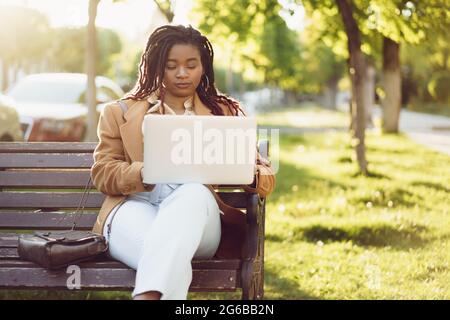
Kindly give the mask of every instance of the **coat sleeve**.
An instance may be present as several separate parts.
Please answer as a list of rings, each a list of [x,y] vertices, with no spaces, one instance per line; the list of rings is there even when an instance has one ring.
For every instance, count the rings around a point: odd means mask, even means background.
[[[267,197],[274,190],[276,182],[275,174],[273,169],[269,161],[261,156],[259,152],[257,152],[256,161],[256,171],[253,183],[249,185],[242,185],[242,187],[246,192],[259,194],[262,197]],[[244,108],[240,104],[240,107],[245,113],[238,113],[238,116],[245,116],[246,112]],[[222,107],[224,110],[226,115],[232,116],[225,108],[223,105]]]
[[[124,149],[119,127],[119,123],[123,123],[122,110],[118,104],[114,103],[106,106],[101,113],[97,129],[97,134],[100,141],[94,151],[94,163],[91,169],[91,175],[93,183],[98,190],[105,194],[113,196],[118,195],[126,195],[138,192],[151,191],[154,187],[154,185],[145,188],[142,182],[141,171],[144,162],[136,161],[130,164],[126,161]]]
[[[251,185],[244,185],[242,186],[245,191],[251,193],[258,193],[262,197],[267,197],[274,190],[276,181],[274,172],[268,160],[264,159],[258,152],[257,155],[256,168],[256,172],[255,176],[254,181]]]

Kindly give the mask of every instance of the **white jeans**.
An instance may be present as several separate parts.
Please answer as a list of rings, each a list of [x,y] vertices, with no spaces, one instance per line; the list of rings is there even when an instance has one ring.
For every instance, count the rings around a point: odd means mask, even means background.
[[[221,225],[219,208],[215,199],[208,188],[198,183],[177,184],[157,184],[151,192],[143,192],[131,195],[122,204],[115,207],[106,221],[103,232],[109,244],[109,255],[136,270],[135,288],[132,293],[132,297],[148,291],[158,291],[162,293],[161,299],[186,299],[189,287],[192,280],[192,270],[191,261],[193,257],[206,259],[213,257],[219,245],[221,234]],[[108,228],[110,224],[110,231],[108,237]]]

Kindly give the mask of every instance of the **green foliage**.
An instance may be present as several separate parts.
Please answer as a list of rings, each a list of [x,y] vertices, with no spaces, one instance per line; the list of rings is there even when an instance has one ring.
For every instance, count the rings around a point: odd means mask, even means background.
[[[112,74],[111,70],[114,66],[113,67],[112,60],[113,56],[120,53],[122,49],[122,42],[118,34],[114,31],[110,29],[102,28],[97,28],[98,38],[97,62],[98,64],[97,69],[99,74],[105,75],[109,73]]]
[[[65,72],[84,72],[86,55],[86,28],[59,28],[54,30],[54,39],[51,49],[50,47],[51,56],[50,60],[54,69]],[[98,39],[97,62],[97,71],[99,75],[107,75],[112,67],[112,63],[113,55],[119,53],[122,49],[121,41],[117,33],[109,29],[99,28],[97,30]]]
[[[400,43],[403,68],[403,86],[402,99],[405,104],[418,97],[419,101],[418,106],[423,105],[424,101],[436,100],[437,94],[431,94],[430,90],[433,86],[430,82],[436,72],[443,70],[448,70],[449,61],[448,32],[450,28],[450,3],[446,0],[413,0],[409,1],[397,0],[388,1],[380,0],[355,0],[350,2],[353,10],[354,15],[362,34],[362,50],[375,65],[380,69],[382,60],[382,41],[384,36]],[[310,33],[316,41],[320,39],[338,55],[347,58],[347,50],[345,45],[346,37],[341,35],[343,29],[338,17],[335,0],[301,0],[312,22],[310,29],[315,31]]]
[[[65,72],[84,72],[84,67],[86,44],[86,32],[84,28],[59,28],[54,30],[54,39],[53,44],[50,50],[51,54],[51,58],[50,61],[52,69]]]
[[[299,64],[298,62],[300,57],[299,50],[299,42],[295,33],[288,28],[284,20],[278,15],[274,15],[271,19],[264,24],[260,45],[260,53],[266,57],[266,64],[264,65],[265,81],[277,85],[277,84],[286,89],[297,89],[296,83],[292,81],[296,78],[296,74],[299,68]]]
[[[434,74],[428,85],[428,89],[432,96],[439,102],[446,103],[450,104],[450,71],[442,71]]]
[[[437,95],[432,93],[430,90],[433,86],[430,81],[439,76],[450,72],[449,66],[450,64],[450,50],[445,36],[447,35],[437,32],[427,37],[428,38],[419,45],[405,44],[401,52],[401,60],[404,66],[403,71],[403,82],[405,85],[401,95],[406,99],[402,102],[410,107],[414,104],[414,109],[420,112],[420,107],[433,103],[446,100],[443,98],[437,100]],[[434,108],[424,108],[423,111],[427,112]],[[443,91],[448,91],[448,85],[446,90]]]
[[[298,82],[295,77],[299,69],[299,43],[297,34],[288,28],[285,22],[279,15],[281,7],[277,0],[266,0],[262,1],[250,0],[243,1],[231,0],[214,1],[210,0],[198,0],[195,17],[199,22],[199,27],[209,38],[215,46],[223,47],[221,51],[229,51],[227,61],[232,60],[238,62],[233,65],[233,71],[242,72],[246,80],[255,81],[279,86],[286,89],[298,89]]]

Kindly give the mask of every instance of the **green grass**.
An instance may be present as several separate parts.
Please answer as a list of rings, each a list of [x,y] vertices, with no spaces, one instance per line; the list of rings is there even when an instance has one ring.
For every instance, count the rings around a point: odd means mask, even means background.
[[[402,135],[383,135],[367,132],[367,157],[372,177],[365,177],[357,174],[357,169],[348,134],[344,132],[329,131],[322,133],[299,135],[280,135],[280,165],[277,175],[277,187],[267,200],[266,221],[265,276],[265,298],[270,299],[450,299],[450,212],[449,208],[450,180],[450,157],[427,149],[414,143]],[[291,109],[289,118],[313,117],[331,127],[338,126],[345,115],[326,111],[313,114],[309,108],[304,111]],[[213,293],[190,293],[188,299],[239,299],[240,293],[221,294]],[[128,293],[80,293],[79,298],[126,298]],[[279,117],[274,119],[278,125],[282,124],[283,113],[278,113]],[[51,298],[53,293],[40,292],[41,298]],[[320,119],[331,115],[332,119]]]
[[[321,108],[311,105],[306,105],[300,109],[297,107],[293,107],[285,108],[279,111],[274,111],[261,114],[257,117],[259,125],[272,126],[303,128],[346,128],[349,126],[350,118],[346,113],[333,111]]]
[[[326,134],[284,137],[282,141],[281,154],[282,163],[278,176],[278,187],[268,201],[267,218],[266,267],[269,271],[266,284],[266,298],[373,299],[419,299],[450,298],[450,293],[450,229],[449,206],[450,158],[428,150],[413,143],[403,136],[383,136],[367,134],[367,156],[373,177],[368,178],[356,175],[356,166],[346,133],[328,133]]]

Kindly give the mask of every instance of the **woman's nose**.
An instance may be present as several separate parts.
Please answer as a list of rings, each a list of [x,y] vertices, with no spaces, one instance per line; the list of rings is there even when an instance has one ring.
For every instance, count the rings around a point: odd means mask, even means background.
[[[178,69],[178,74],[177,72],[176,76],[181,78],[183,77],[186,77],[188,74],[187,70],[185,69],[187,68],[182,67]]]

